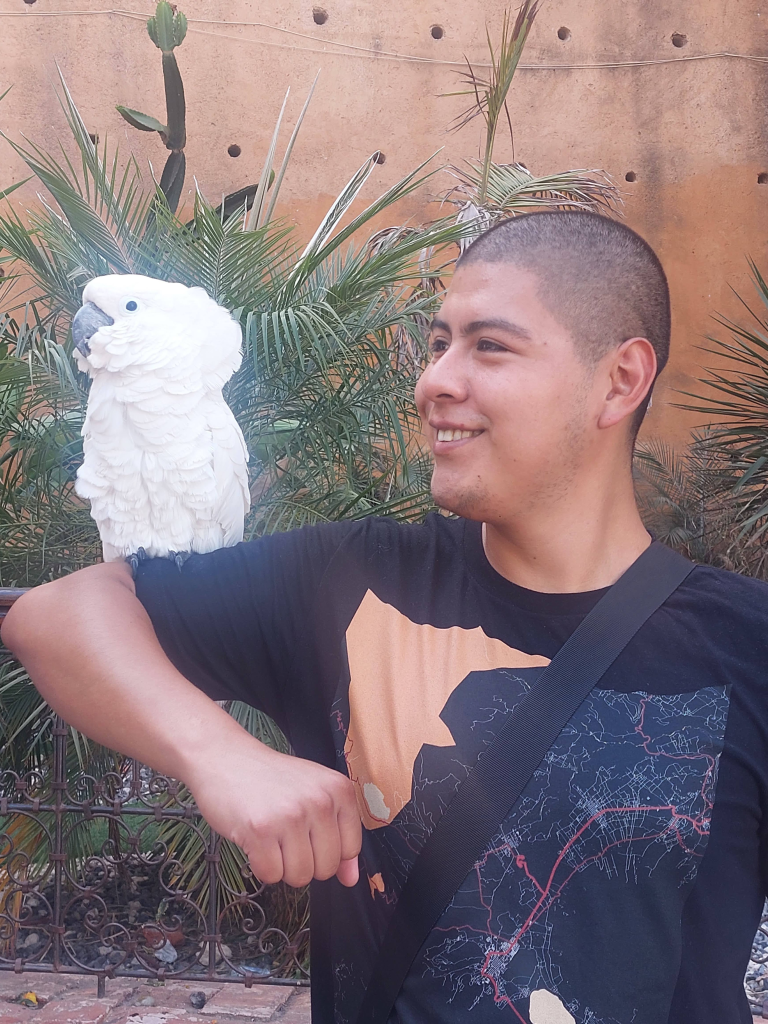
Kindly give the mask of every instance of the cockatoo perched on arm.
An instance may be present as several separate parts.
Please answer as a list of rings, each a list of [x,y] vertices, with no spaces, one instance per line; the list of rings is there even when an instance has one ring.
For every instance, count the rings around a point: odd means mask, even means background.
[[[241,364],[241,327],[203,289],[132,275],[111,275],[90,280],[83,293],[83,305],[73,319],[72,330],[78,366],[92,378],[84,427],[84,461],[77,474],[76,492],[91,503],[91,515],[98,525],[105,562],[126,558],[135,571],[142,557],[171,557],[181,566],[189,552],[206,552],[241,541],[250,501],[247,472],[248,455],[243,435],[222,394],[222,387]]]

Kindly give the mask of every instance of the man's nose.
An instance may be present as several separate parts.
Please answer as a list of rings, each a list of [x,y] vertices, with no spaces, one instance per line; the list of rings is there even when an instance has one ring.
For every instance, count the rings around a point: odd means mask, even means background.
[[[469,382],[466,370],[465,362],[460,352],[454,349],[449,349],[445,353],[427,366],[419,382],[418,386],[422,399],[433,402],[446,401],[464,401],[469,395]]]

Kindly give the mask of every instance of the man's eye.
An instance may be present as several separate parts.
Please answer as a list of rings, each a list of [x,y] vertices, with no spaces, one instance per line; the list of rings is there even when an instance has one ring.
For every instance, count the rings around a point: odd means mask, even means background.
[[[497,352],[503,352],[507,351],[505,346],[497,342],[490,339],[482,339],[478,342],[477,347],[478,351]]]
[[[446,339],[433,337],[430,342],[429,349],[431,353],[436,354],[447,350],[449,344]]]

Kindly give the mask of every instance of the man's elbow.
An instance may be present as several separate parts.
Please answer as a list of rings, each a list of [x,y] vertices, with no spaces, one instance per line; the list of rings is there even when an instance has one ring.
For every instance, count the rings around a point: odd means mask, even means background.
[[[18,658],[23,661],[24,657],[35,637],[40,637],[46,623],[52,625],[51,615],[55,613],[56,604],[62,599],[66,600],[66,595],[61,593],[63,588],[59,585],[64,581],[54,581],[53,583],[43,584],[28,591],[19,598],[9,610],[0,627],[0,639],[5,647]]]
[[[33,647],[38,647],[54,634],[73,625],[73,620],[79,617],[79,610],[89,599],[93,600],[99,592],[106,598],[105,587],[108,591],[116,586],[128,589],[135,594],[130,571],[124,563],[102,563],[31,589],[21,596],[9,610],[0,628],[0,639],[5,647],[22,662]]]

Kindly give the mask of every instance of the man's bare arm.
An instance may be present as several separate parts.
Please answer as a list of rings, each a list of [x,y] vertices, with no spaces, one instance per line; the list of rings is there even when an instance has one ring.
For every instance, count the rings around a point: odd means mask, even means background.
[[[257,876],[268,883],[284,879],[294,886],[336,874],[344,884],[355,884],[362,829],[351,784],[342,774],[313,763],[278,753],[251,737],[223,710],[179,673],[161,649],[146,611],[136,596],[130,570],[123,562],[97,565],[28,592],[10,611],[2,627],[2,641],[23,662],[40,693],[65,720],[94,739],[187,783],[209,824],[244,849]]]

